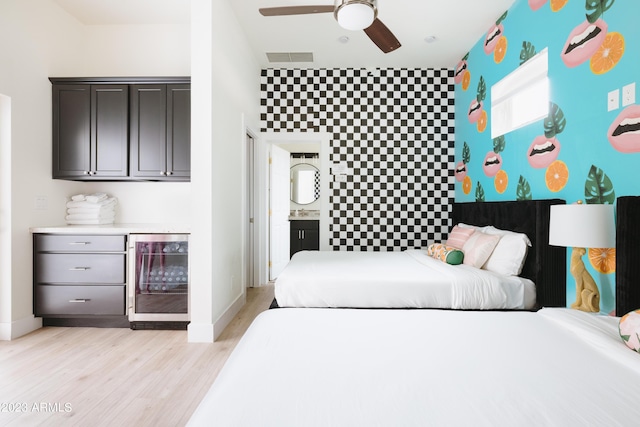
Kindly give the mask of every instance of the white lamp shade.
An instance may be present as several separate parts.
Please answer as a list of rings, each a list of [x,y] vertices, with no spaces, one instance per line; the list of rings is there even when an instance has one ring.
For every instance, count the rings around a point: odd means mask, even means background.
[[[615,229],[614,206],[606,204],[569,204],[565,205],[551,205],[550,216],[549,243],[555,246],[591,248],[615,248]]]
[[[340,26],[348,30],[362,30],[371,26],[375,18],[376,13],[374,7],[368,3],[353,3],[351,4],[345,4],[338,9],[336,13],[336,18]]]

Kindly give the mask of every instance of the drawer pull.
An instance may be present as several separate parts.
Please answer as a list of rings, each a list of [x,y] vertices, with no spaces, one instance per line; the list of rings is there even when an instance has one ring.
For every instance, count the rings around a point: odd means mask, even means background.
[[[90,267],[72,267],[68,269],[71,271],[86,271],[90,269]]]
[[[73,300],[69,300],[69,303],[83,303],[88,302],[91,300],[89,299],[71,299]]]
[[[67,244],[72,245],[87,245],[91,243],[89,242],[70,242]]]

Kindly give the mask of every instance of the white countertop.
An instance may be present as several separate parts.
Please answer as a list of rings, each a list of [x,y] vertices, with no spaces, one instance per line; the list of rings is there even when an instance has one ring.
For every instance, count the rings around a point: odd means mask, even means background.
[[[34,227],[30,228],[30,233],[79,234],[95,234],[99,235],[122,234],[160,234],[164,233],[177,234],[190,234],[190,226],[185,224],[158,224],[136,223],[115,223],[104,225],[65,225]]]

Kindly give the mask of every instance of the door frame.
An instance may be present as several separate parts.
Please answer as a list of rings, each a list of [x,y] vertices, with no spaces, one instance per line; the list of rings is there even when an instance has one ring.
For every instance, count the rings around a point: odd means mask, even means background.
[[[329,202],[330,180],[330,150],[331,134],[322,132],[263,132],[259,138],[257,146],[256,180],[258,184],[256,190],[258,201],[256,212],[256,219],[258,223],[257,232],[259,278],[259,284],[267,284],[269,276],[269,202],[268,198],[269,180],[269,165],[270,145],[275,144],[308,143],[319,143],[320,173],[320,250],[331,250],[330,241],[330,220],[329,216],[330,208]]]

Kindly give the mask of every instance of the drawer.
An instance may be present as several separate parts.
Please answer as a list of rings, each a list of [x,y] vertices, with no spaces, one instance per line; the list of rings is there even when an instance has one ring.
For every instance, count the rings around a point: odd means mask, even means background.
[[[125,286],[69,286],[47,285],[36,285],[35,290],[35,316],[60,315],[125,315]]]
[[[92,283],[105,284],[109,283],[122,284],[126,282],[125,261],[126,263],[126,254],[74,254],[52,253],[37,253],[35,257],[35,266],[36,264],[35,279],[36,283],[74,283],[81,284]]]
[[[34,234],[34,250],[37,252],[72,252],[76,253],[89,252],[122,252],[126,251],[126,236],[122,235],[62,235],[40,234]]]

